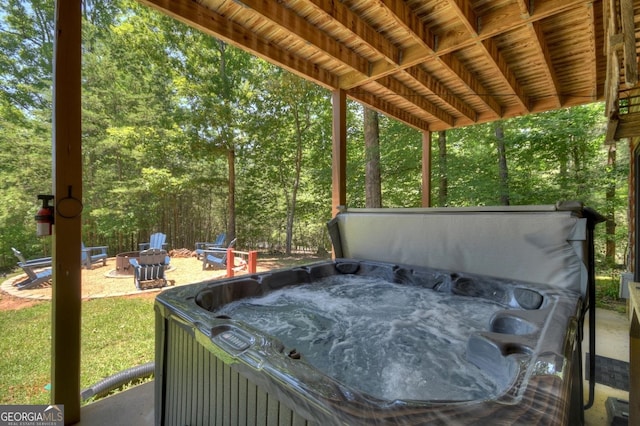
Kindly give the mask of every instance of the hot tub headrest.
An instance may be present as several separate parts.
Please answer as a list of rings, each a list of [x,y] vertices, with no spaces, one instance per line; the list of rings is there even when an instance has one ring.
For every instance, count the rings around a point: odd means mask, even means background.
[[[547,206],[492,207],[476,208],[423,208],[343,209],[328,225],[336,257],[372,260],[444,269],[557,286],[585,294],[588,275],[587,267],[590,233],[588,229],[589,216],[598,214],[583,207],[581,203],[573,202]]]

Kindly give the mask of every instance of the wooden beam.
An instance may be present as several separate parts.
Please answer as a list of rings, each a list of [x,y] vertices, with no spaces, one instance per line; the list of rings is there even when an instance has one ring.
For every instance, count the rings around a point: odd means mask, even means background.
[[[476,45],[483,48],[484,52],[495,65],[499,75],[502,79],[510,88],[519,101],[522,107],[528,112],[530,108],[529,101],[506,62],[500,53],[493,39],[489,38],[485,39],[481,42],[479,40],[478,18],[467,0],[449,0],[450,5],[455,12],[466,31],[470,34],[470,40],[477,40]],[[521,15],[512,19],[522,22],[523,18],[528,18]]]
[[[450,54],[438,57],[442,64],[451,70],[467,86],[469,90],[483,102],[490,110],[494,112],[497,117],[502,117],[503,113],[503,108],[496,98],[490,94],[489,90],[485,88],[461,62],[456,58],[454,54]]]
[[[255,10],[264,17],[297,37],[310,44],[358,72],[367,75],[369,72],[369,62],[346,46],[312,25],[306,20],[286,7],[277,6],[272,0],[242,0],[243,5]]]
[[[625,85],[629,88],[636,86],[638,82],[638,56],[636,51],[635,38],[635,31],[633,1],[631,0],[620,0],[620,13],[624,43],[624,65]]]
[[[361,40],[394,64],[400,63],[401,57],[400,50],[380,34],[377,30],[366,23],[346,6],[340,2],[332,0],[310,0],[314,5],[361,39]]]
[[[421,196],[422,207],[431,207],[431,133],[427,131],[422,133],[422,198]]]
[[[613,139],[618,140],[624,138],[629,138],[640,137],[640,112],[634,113],[622,114],[617,118],[618,120],[617,126],[615,130],[615,135]]]
[[[472,121],[476,120],[477,113],[466,103],[462,101],[459,97],[452,93],[443,85],[419,66],[415,66],[407,69],[404,71],[410,76],[426,90],[439,97],[441,100],[464,116],[468,118]]]
[[[454,118],[448,113],[425,99],[413,90],[396,79],[392,77],[385,77],[377,81],[378,83],[392,92],[397,94],[435,118],[446,123],[452,127],[454,124]]]
[[[140,3],[150,6],[177,20],[240,48],[305,78],[310,79],[318,84],[331,89],[338,87],[339,79],[330,72],[316,66],[307,60],[296,56],[291,53],[263,40],[254,33],[235,23],[227,17],[221,15],[194,1],[182,2],[176,2],[169,0],[139,0]]]
[[[616,114],[618,110],[619,82],[619,78],[620,70],[619,66],[618,53],[616,50],[612,50],[609,55],[607,63],[607,67],[605,85],[605,117],[611,117]]]
[[[557,75],[553,66],[546,40],[542,28],[540,21],[536,21],[530,25],[532,32],[532,36],[537,42],[535,46],[537,50],[536,56],[544,58],[544,63],[542,68],[546,81],[551,83],[552,87],[552,91],[554,94],[555,108],[559,108],[563,105],[561,94],[560,95],[561,87]]]
[[[53,240],[52,331],[52,343],[51,378],[53,404],[64,404],[65,425],[80,421],[81,287],[81,222],[82,202],[81,109],[81,31],[82,25],[81,0],[57,0],[55,6],[54,64],[53,69],[53,185],[55,204],[55,219]]]
[[[595,0],[593,4],[590,5],[589,10],[592,17],[591,26],[595,41],[594,45],[593,60],[595,64],[595,69],[593,89],[594,94],[592,98],[595,102],[604,99],[604,83],[606,76],[606,69],[607,55],[605,51],[606,40],[603,22],[603,9],[602,0]],[[603,42],[597,42],[597,40],[603,40]]]
[[[486,54],[492,61],[497,71],[495,75],[503,80],[503,81],[509,88],[522,108],[526,111],[530,111],[530,101],[528,96],[509,67],[506,61],[502,55],[493,39],[487,39],[477,45],[483,48]]]
[[[534,5],[532,0],[516,0],[516,3],[520,9],[522,16],[530,16],[533,12],[532,13]]]
[[[616,118],[610,118],[607,124],[607,127],[605,139],[605,144],[610,145],[608,144],[612,144],[616,142],[616,134],[619,122],[620,121]]]
[[[470,0],[449,0],[448,2],[450,7],[455,11],[459,19],[462,24],[470,34],[474,35],[478,35],[478,17],[474,11],[471,4]]]
[[[334,217],[338,212],[338,206],[346,206],[346,164],[347,160],[346,151],[347,138],[346,137],[346,112],[347,108],[346,103],[346,91],[338,89],[332,93],[333,122],[332,141],[332,213]]]
[[[403,0],[381,0],[381,2],[400,27],[404,28],[405,31],[412,35],[415,41],[426,48],[431,54],[435,49],[435,36],[407,5]]]
[[[364,104],[373,109],[379,112],[404,123],[420,131],[429,131],[431,124],[425,120],[419,118],[415,115],[409,113],[369,93],[366,93],[357,89],[347,91],[348,96],[353,99]],[[442,121],[444,128],[449,128],[452,126]]]

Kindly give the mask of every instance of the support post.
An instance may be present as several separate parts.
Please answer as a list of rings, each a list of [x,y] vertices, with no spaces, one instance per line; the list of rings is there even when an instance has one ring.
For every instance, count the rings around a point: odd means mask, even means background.
[[[233,248],[229,247],[231,248],[227,248],[226,269],[227,274],[227,278],[231,278],[234,277],[234,269],[235,259],[234,252]]]
[[[336,89],[332,95],[333,119],[332,144],[332,212],[334,217],[338,212],[338,206],[342,205],[346,205],[346,92],[341,89]]]
[[[249,251],[248,256],[248,273],[253,274],[257,272],[257,251]]]
[[[422,133],[422,207],[430,207],[431,205],[431,132],[427,131]]]
[[[52,403],[64,405],[65,424],[74,424],[80,420],[80,351],[81,329],[81,229],[82,195],[81,118],[81,0],[57,0],[55,6],[55,24],[53,78],[53,188],[55,200],[55,221],[53,233],[52,340],[51,380],[52,384]]]

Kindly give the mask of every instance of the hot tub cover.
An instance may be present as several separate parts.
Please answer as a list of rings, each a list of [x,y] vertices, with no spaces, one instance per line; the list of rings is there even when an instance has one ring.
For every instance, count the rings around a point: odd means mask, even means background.
[[[342,209],[328,225],[336,257],[365,259],[446,269],[561,287],[586,295],[588,276],[588,220],[601,221],[601,216],[577,202],[563,202],[556,205],[458,208],[422,208]]]

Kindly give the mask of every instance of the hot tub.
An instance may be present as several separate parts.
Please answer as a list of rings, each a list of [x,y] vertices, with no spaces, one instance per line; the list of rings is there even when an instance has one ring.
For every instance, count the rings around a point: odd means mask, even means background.
[[[585,255],[589,248],[589,229],[583,208],[560,209],[516,211],[361,211],[343,212],[330,226],[335,252],[344,257],[334,260],[290,269],[180,287],[163,292],[156,298],[156,424],[171,425],[200,424],[316,424],[320,425],[421,424],[578,424],[582,422],[581,326],[585,308],[588,268]],[[537,275],[522,258],[519,278],[508,276],[514,265],[504,265],[490,274],[473,272],[475,259],[464,247],[478,250],[478,238],[495,229],[509,233],[514,240],[509,250],[495,246],[492,253],[477,252],[484,268],[488,256],[508,262],[518,258],[511,251],[518,251],[530,260],[548,256],[555,262],[539,263]],[[433,245],[423,232],[441,228],[446,221],[452,222],[450,239],[440,241],[439,250],[449,254],[458,268],[438,268],[428,264],[423,247]],[[372,228],[383,234],[394,228],[405,235],[387,233],[386,238],[369,230],[381,219],[394,226]],[[465,240],[458,232],[469,230],[468,221],[482,226]],[[369,259],[352,256],[372,243]],[[396,251],[394,234],[404,242],[405,250]],[[550,269],[561,276],[541,282]],[[357,237],[363,219],[369,232]],[[403,255],[415,260],[411,265],[397,260]],[[375,258],[378,251],[385,252],[389,262]],[[406,255],[408,248],[420,252]],[[443,254],[434,255],[441,263]]]

